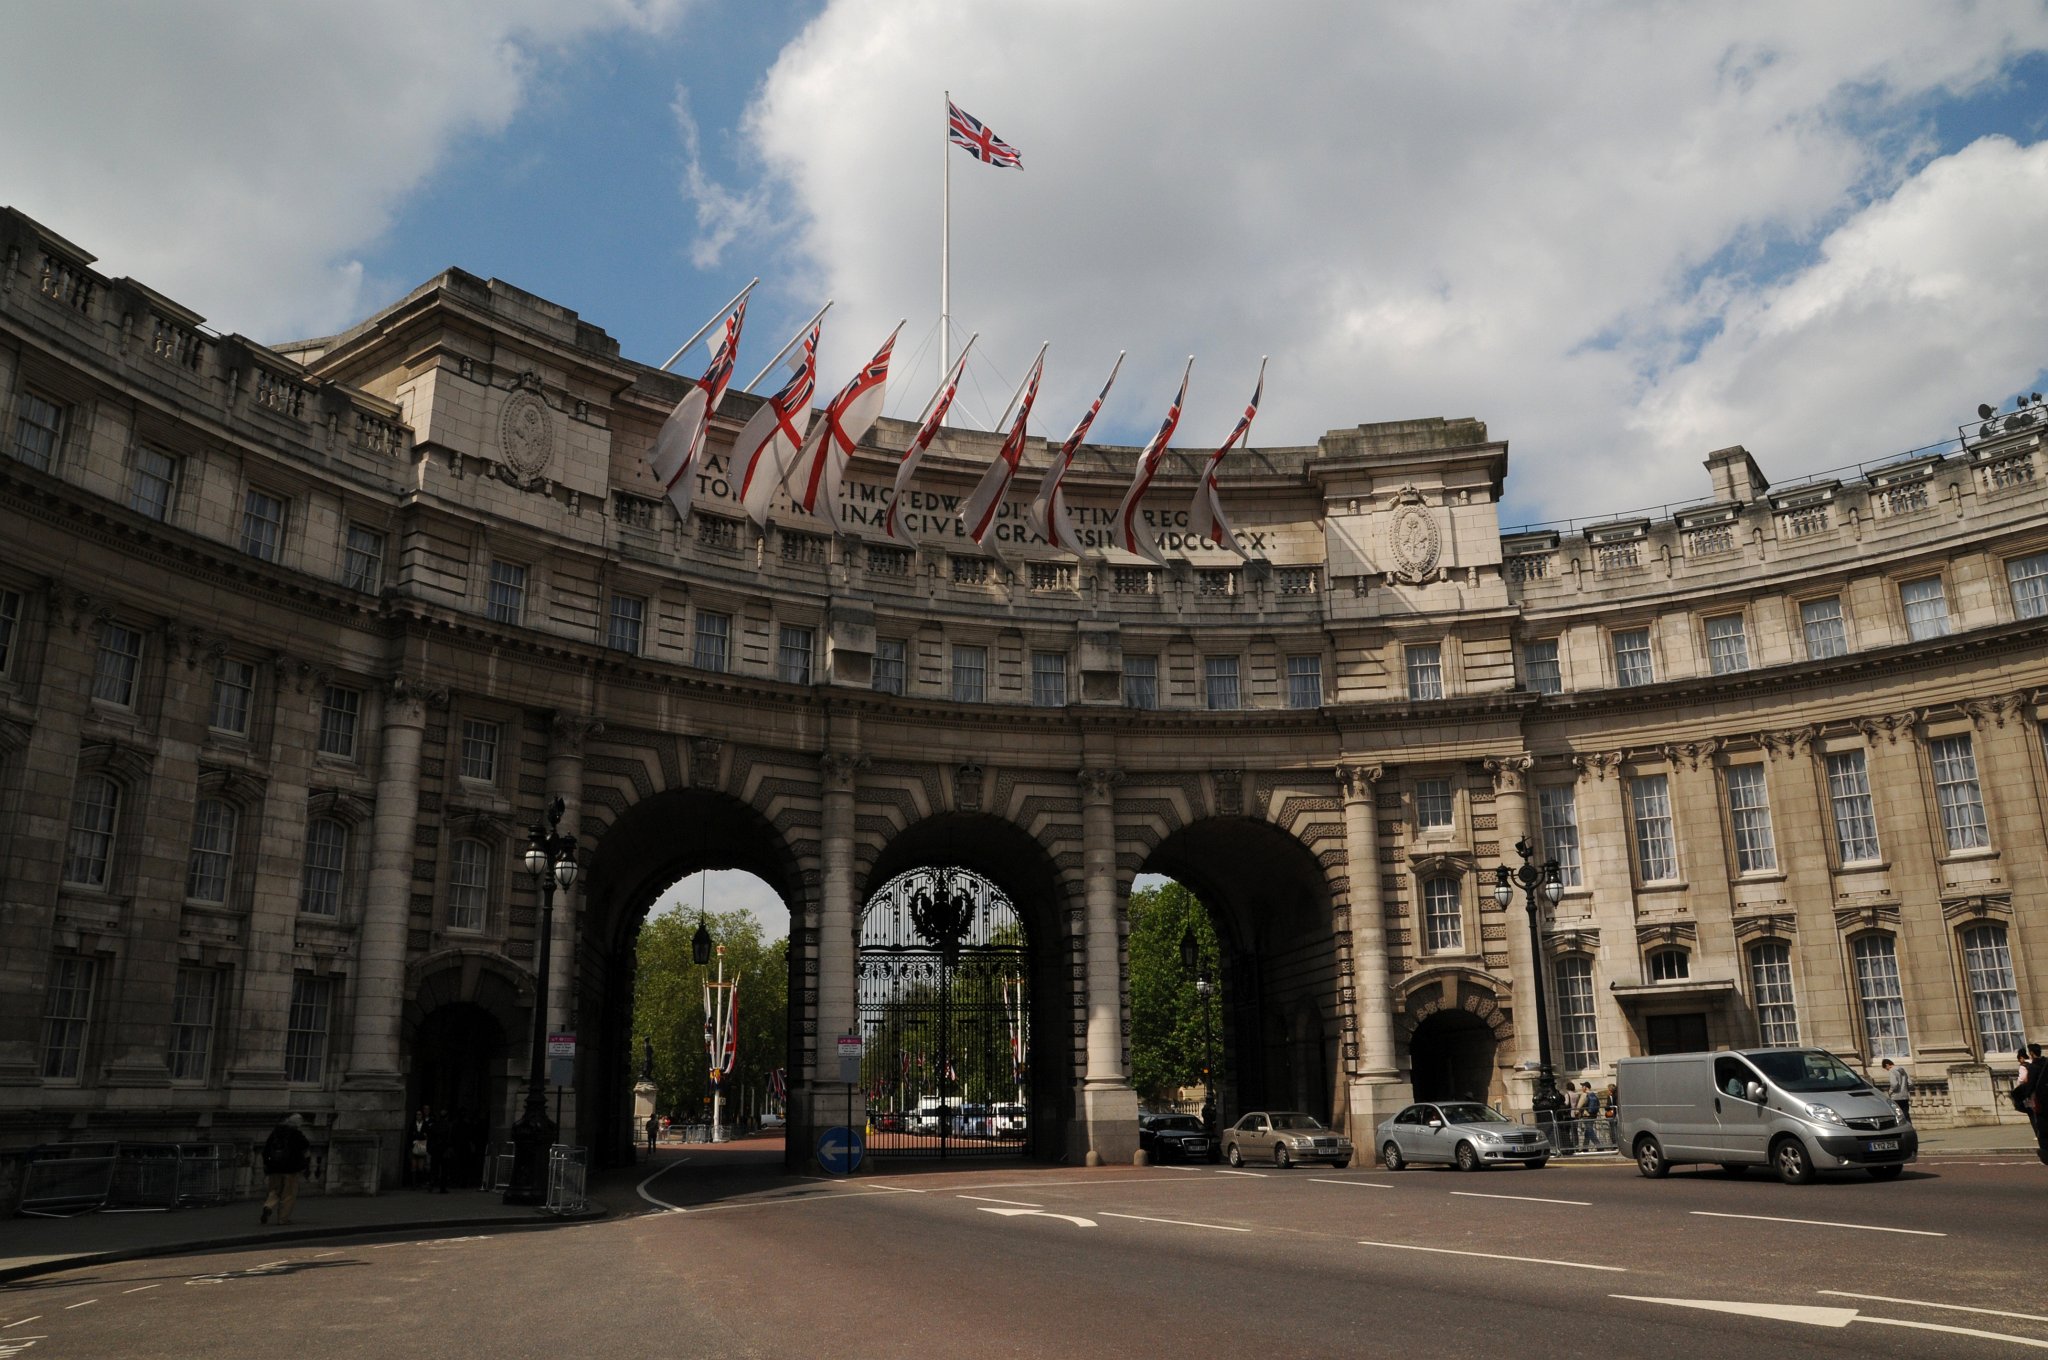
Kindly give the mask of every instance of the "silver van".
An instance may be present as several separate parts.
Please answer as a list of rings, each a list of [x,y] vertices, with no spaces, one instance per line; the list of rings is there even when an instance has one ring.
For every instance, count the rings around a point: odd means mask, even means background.
[[[1634,1156],[1642,1176],[1661,1177],[1678,1163],[1717,1163],[1734,1175],[1751,1165],[1770,1165],[1786,1184],[1806,1183],[1819,1171],[1860,1167],[1879,1180],[1895,1177],[1917,1156],[1917,1132],[1886,1097],[1828,1051],[1794,1047],[1619,1059],[1617,1145]]]

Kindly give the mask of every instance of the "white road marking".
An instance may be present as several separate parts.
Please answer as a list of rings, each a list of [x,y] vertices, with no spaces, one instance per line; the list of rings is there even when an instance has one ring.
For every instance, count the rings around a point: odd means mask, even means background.
[[[1844,1297],[1902,1305],[1963,1312],[2037,1322],[2048,1322],[2048,1316],[1927,1301],[1833,1290],[1819,1290],[1820,1295]]]
[[[1029,1209],[1037,1209],[1043,1207],[1039,1205],[980,1196],[962,1194],[955,1196],[963,1200],[978,1201],[993,1204],[1006,1205]]]
[[[1099,1226],[1090,1219],[1078,1216],[1054,1213],[1035,1208],[1015,1208],[993,1207],[983,1205],[977,1207],[979,1211],[993,1213],[1004,1217],[1033,1216],[1062,1220],[1083,1228],[1094,1228]]]
[[[653,1181],[675,1167],[689,1161],[690,1157],[686,1156],[672,1161],[642,1180],[636,1187],[636,1194],[645,1201],[665,1212],[683,1213],[688,1211],[679,1206],[672,1204],[648,1193],[647,1188]]]
[[[1690,1211],[1693,1215],[1756,1221],[1763,1221],[1813,1226],[1824,1226],[1858,1230],[1886,1232],[1895,1234],[1946,1237],[1946,1233],[1940,1232],[1848,1223],[1841,1222],[1715,1212],[1711,1211]]]
[[[1861,1315],[1858,1309],[1803,1305],[1788,1305],[1735,1301],[1612,1295],[1611,1298],[1711,1311],[1809,1325],[1843,1328],[1853,1322],[1909,1328],[2004,1342],[2029,1348],[2048,1349],[2048,1342],[1978,1329]]]
[[[1361,1240],[1358,1245],[1440,1254],[1444,1254],[1536,1264],[1542,1264],[1627,1274],[1628,1268],[1556,1259],[1526,1257],[1366,1240]]]
[[[1264,1178],[1267,1173],[1249,1172],[1238,1170],[1219,1169],[1215,1174]]]
[[[341,1254],[339,1251],[330,1251],[316,1254],[313,1259],[323,1259]]]
[[[38,1340],[47,1339],[47,1334],[25,1335],[13,1338],[0,1339],[0,1360],[10,1360],[29,1351]]]
[[[1369,1182],[1358,1180],[1340,1180],[1328,1178],[1307,1178],[1315,1183],[1322,1183],[1365,1188],[1386,1189],[1392,1189],[1390,1184],[1382,1182]]]
[[[2001,1341],[2029,1348],[2048,1350],[2048,1341],[2025,1338],[1990,1331],[1924,1322],[1874,1317],[1859,1316],[1854,1320],[1868,1324],[1883,1325],[1938,1332]]]
[[[1465,1192],[1453,1191],[1449,1193],[1455,1196],[1542,1203],[1586,1207],[1590,1207],[1591,1202],[1511,1195],[1491,1194],[1480,1192]]]
[[[863,1192],[884,1192],[920,1194],[929,1193],[925,1190],[892,1185],[875,1181],[862,1181],[857,1188],[850,1184],[848,1176],[821,1176],[807,1175],[799,1178],[818,1181],[833,1185],[859,1189]]]
[[[1208,1169],[1204,1167],[1177,1165],[1161,1165],[1156,1169],[1198,1174],[1205,1174]]]
[[[154,1289],[160,1287],[160,1283],[154,1283],[123,1291],[126,1295]]]
[[[5,1329],[9,1329],[30,1323],[39,1320],[42,1315],[34,1315],[5,1325]]]
[[[1220,1225],[1116,1213],[1102,1212],[1104,1217],[1171,1225],[1242,1233],[1252,1231],[1248,1228],[1224,1225]]]
[[[70,1305],[66,1305],[64,1310],[68,1311],[97,1303],[99,1301],[95,1298],[86,1300]]]

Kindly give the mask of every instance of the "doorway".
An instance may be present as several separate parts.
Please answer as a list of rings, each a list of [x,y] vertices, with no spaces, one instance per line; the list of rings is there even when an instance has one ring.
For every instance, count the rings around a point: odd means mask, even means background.
[[[1477,1016],[1463,1010],[1441,1010],[1419,1023],[1410,1042],[1411,1073],[1415,1101],[1463,1100],[1487,1101],[1491,1098],[1498,1042],[1492,1028]]]
[[[1707,1020],[1703,1012],[1645,1016],[1647,1053],[1652,1056],[1668,1054],[1701,1052],[1709,1049]]]

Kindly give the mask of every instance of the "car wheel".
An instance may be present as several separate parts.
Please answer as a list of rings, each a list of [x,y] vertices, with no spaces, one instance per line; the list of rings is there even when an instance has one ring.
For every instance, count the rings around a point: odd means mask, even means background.
[[[1897,1164],[1885,1166],[1876,1166],[1868,1168],[1869,1174],[1873,1179],[1884,1180],[1894,1179],[1900,1176],[1904,1166]]]
[[[1669,1174],[1670,1166],[1656,1137],[1646,1134],[1638,1139],[1634,1149],[1636,1162],[1641,1175],[1648,1178],[1660,1178]]]
[[[1789,1136],[1780,1140],[1773,1150],[1773,1164],[1781,1182],[1790,1185],[1804,1184],[1812,1180],[1814,1172],[1809,1155],[1802,1142],[1796,1137]]]
[[[1383,1164],[1389,1171],[1399,1171],[1405,1169],[1407,1164],[1397,1144],[1390,1140],[1383,1145],[1381,1156]]]
[[[1273,1161],[1276,1168],[1284,1170],[1290,1168],[1292,1164],[1292,1159],[1286,1147],[1280,1144],[1276,1144],[1273,1150]]]
[[[1523,1166],[1528,1169],[1541,1169],[1547,1165],[1548,1157],[1538,1158],[1524,1162]]]
[[[1226,1158],[1230,1166],[1235,1168],[1243,1166],[1243,1158],[1238,1146],[1233,1141],[1226,1150]]]
[[[1460,1171],[1475,1172],[1481,1169],[1483,1164],[1474,1146],[1470,1143],[1461,1141],[1456,1148],[1455,1155],[1456,1164]]]

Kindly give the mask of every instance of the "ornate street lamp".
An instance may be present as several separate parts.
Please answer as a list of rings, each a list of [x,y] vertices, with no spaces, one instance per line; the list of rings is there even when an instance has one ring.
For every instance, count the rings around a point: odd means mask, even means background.
[[[1555,1123],[1563,1114],[1566,1102],[1556,1087],[1548,1020],[1547,987],[1539,894],[1553,908],[1562,898],[1564,890],[1558,861],[1552,858],[1539,866],[1534,862],[1535,851],[1525,836],[1513,847],[1523,863],[1514,871],[1504,864],[1497,866],[1493,895],[1497,904],[1504,909],[1512,904],[1516,884],[1520,886],[1526,898],[1533,959],[1539,1065],[1537,1086],[1531,1102],[1539,1123],[1549,1122],[1554,1135]]]
[[[1205,1130],[1213,1137],[1216,1131],[1216,1110],[1214,1087],[1210,1008],[1210,996],[1213,986],[1208,962],[1203,957],[1194,931],[1190,925],[1185,931],[1179,947],[1183,977],[1194,978],[1202,1018],[1204,1047],[1203,1076],[1204,1097],[1202,1115]]]
[[[547,1114],[544,1095],[552,925],[552,903],[557,887],[567,892],[577,877],[575,837],[557,831],[566,806],[561,796],[550,802],[544,820],[533,824],[523,862],[542,892],[534,1018],[528,1084],[523,1113],[513,1127],[514,1167],[502,1202],[517,1205],[534,1205],[546,1203],[548,1150],[557,1135],[557,1127]]]

